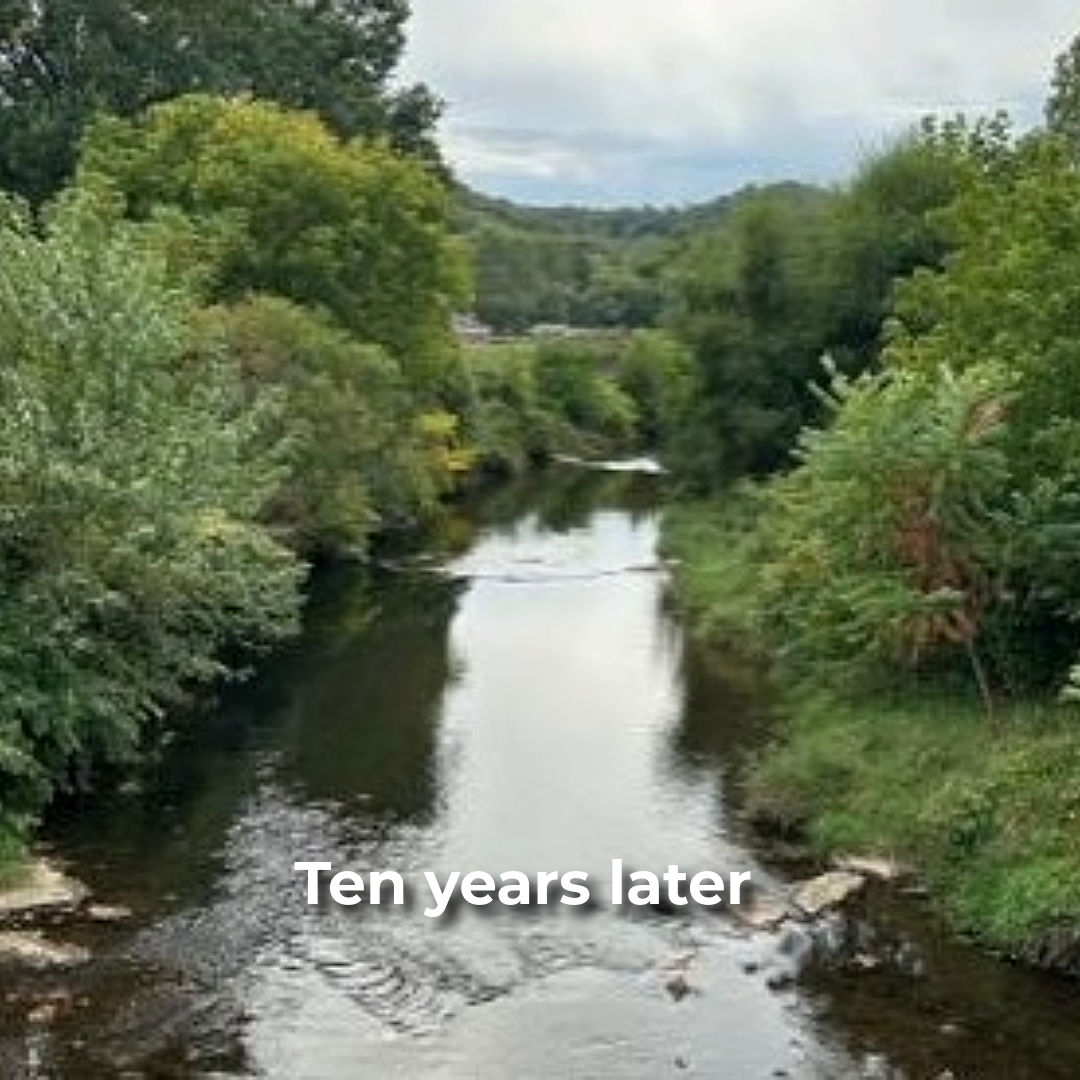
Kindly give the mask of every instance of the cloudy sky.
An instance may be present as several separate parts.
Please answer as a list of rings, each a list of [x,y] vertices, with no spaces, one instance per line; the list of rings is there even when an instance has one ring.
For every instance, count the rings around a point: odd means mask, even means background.
[[[827,181],[844,177],[864,153],[927,112],[1009,110],[1023,124],[1039,118],[1053,59],[1080,30],[1080,7],[1075,0],[415,0],[404,76],[427,82],[448,104],[442,132],[445,151],[463,178],[481,190],[535,203],[667,204],[707,198],[751,181],[791,177]]]

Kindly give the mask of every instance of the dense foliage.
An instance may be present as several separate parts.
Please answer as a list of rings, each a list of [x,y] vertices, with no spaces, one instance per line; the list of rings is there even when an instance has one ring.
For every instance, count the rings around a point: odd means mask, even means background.
[[[670,275],[671,295],[664,319],[694,355],[698,386],[670,455],[687,484],[704,491],[747,475],[762,476],[787,466],[799,431],[823,415],[812,386],[824,377],[823,357],[828,355],[842,372],[856,374],[874,363],[894,281],[919,267],[939,266],[949,246],[931,211],[948,205],[964,180],[965,164],[951,131],[928,126],[868,161],[848,189],[828,193],[810,189],[777,188],[742,200],[724,227],[701,231],[678,258]]]
[[[480,319],[500,333],[515,333],[552,324],[598,329],[653,327],[660,319],[668,296],[667,278],[673,261],[695,234],[722,226],[742,202],[755,198],[759,189],[750,188],[705,204],[675,209],[650,208],[603,210],[525,207],[485,197],[463,188],[458,191],[457,224],[473,255],[476,291],[475,308]],[[795,198],[808,189],[796,184],[782,184],[766,189]]]
[[[529,463],[543,460],[555,454],[599,457],[643,446],[654,448],[666,438],[683,409],[681,394],[689,381],[689,361],[684,351],[666,335],[649,330],[628,334],[612,334],[572,339],[523,340],[475,347],[467,351],[466,364],[471,386],[471,402],[467,415],[468,441],[475,447],[480,465],[497,472],[520,472]]]
[[[129,0],[8,0],[0,5],[0,187],[39,200],[54,193],[72,173],[83,127],[98,111],[132,117],[150,104],[196,90],[224,96],[248,94],[316,112],[341,136],[385,134],[395,146],[435,159],[431,130],[439,108],[425,87],[389,87],[404,43],[405,0],[336,0],[315,4],[292,0],[146,0],[137,4]]]
[[[465,301],[467,277],[461,256],[447,229],[449,205],[445,186],[418,162],[381,144],[356,140],[344,143],[314,115],[293,112],[270,103],[190,95],[153,108],[131,121],[108,119],[93,125],[86,138],[78,175],[82,184],[104,179],[124,195],[127,213],[140,222],[171,212],[183,220],[176,247],[179,259],[195,251],[204,266],[207,298],[221,303],[240,299],[252,292],[270,293],[328,312],[344,328],[389,350],[411,375],[416,389],[428,395],[446,389],[451,361],[450,314]]]
[[[251,453],[271,413],[257,395],[245,401],[233,365],[222,355],[208,355],[196,371],[185,364],[193,299],[169,280],[162,258],[87,199],[68,199],[55,209],[40,237],[25,210],[6,202],[0,232],[0,418],[0,586],[4,594],[0,610],[0,775],[3,785],[2,830],[5,840],[41,807],[54,785],[74,781],[92,760],[125,758],[140,744],[141,728],[195,682],[225,672],[218,659],[223,647],[255,647],[293,629],[300,567],[258,521],[262,504],[278,482],[280,464],[273,444]]]
[[[556,452],[601,453],[638,438],[638,409],[621,383],[623,355],[641,357],[642,341],[535,343],[463,352],[452,331],[451,314],[467,300],[467,266],[451,228],[449,194],[437,172],[381,139],[342,139],[314,114],[263,101],[198,94],[167,101],[129,119],[101,118],[86,132],[73,186],[38,214],[14,199],[0,203],[0,464],[0,589],[0,681],[0,853],[18,843],[55,789],[90,783],[102,764],[129,761],[197,685],[225,676],[296,626],[307,559],[365,557],[374,538],[425,525],[480,467],[513,472]],[[633,380],[655,424],[662,401],[659,391],[640,369]]]
[[[1065,680],[1071,652],[1079,649],[1080,494],[1076,464],[1080,441],[1080,392],[1073,374],[1080,344],[1076,325],[1080,182],[1071,149],[1052,138],[1036,137],[1012,146],[999,126],[971,131],[966,147],[967,181],[947,210],[935,216],[954,249],[941,270],[922,269],[898,286],[881,373],[850,383],[836,379],[824,424],[803,435],[795,469],[771,485],[762,529],[768,539],[760,600],[786,650],[816,664],[842,659],[867,670],[928,665],[954,652],[966,658],[987,697],[990,681],[1007,688]]]
[[[441,496],[453,487],[455,470],[451,454],[453,427],[441,412],[419,413],[399,365],[379,346],[361,342],[320,314],[276,297],[261,296],[230,306],[215,306],[198,315],[196,357],[231,356],[248,395],[254,397],[269,390],[279,393],[283,406],[263,436],[284,446],[282,480],[264,509],[264,516],[293,549],[312,554],[362,553],[371,534],[422,521],[434,512]],[[438,436],[439,423],[450,429]]]
[[[1020,956],[1074,971],[1080,916],[1075,798],[1080,747],[1073,704],[1080,695],[1080,234],[1080,42],[1058,61],[1046,128],[1015,139],[1003,118],[927,125],[898,149],[871,163],[851,190],[839,193],[831,218],[843,224],[832,267],[852,298],[841,351],[831,337],[818,343],[829,352],[794,451],[769,477],[672,516],[668,544],[687,565],[681,581],[699,629],[775,657],[790,708],[781,739],[750,771],[749,807],[769,828],[799,832],[822,852],[875,848],[915,859],[957,923]],[[718,294],[701,308],[730,352],[728,395],[744,393],[738,366],[757,356],[761,334],[737,337],[745,290]],[[762,329],[785,340],[784,355],[806,325],[796,309],[778,307]],[[695,280],[739,264],[732,237]],[[765,365],[765,401],[782,400],[784,366]],[[720,348],[694,348],[703,388]],[[772,286],[791,278],[784,272],[765,275]],[[744,411],[732,403],[729,416],[737,424]]]

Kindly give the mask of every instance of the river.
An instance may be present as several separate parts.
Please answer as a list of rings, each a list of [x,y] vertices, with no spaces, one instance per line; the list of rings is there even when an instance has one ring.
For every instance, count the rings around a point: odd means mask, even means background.
[[[363,1075],[442,1078],[699,1076],[750,1080],[787,1077],[1066,1078],[1080,1076],[1080,988],[1006,966],[947,936],[919,898],[874,888],[852,913],[807,929],[752,933],[726,912],[694,907],[673,912],[626,907],[458,908],[444,919],[426,919],[420,907],[307,905],[294,860],[325,860],[353,870],[590,870],[602,881],[613,857],[639,868],[685,867],[751,871],[759,886],[782,888],[739,828],[733,789],[739,761],[768,725],[753,678],[737,665],[718,665],[689,646],[668,602],[669,583],[658,558],[658,478],[560,467],[545,480],[500,490],[451,524],[446,558],[412,561],[376,581],[341,573],[319,582],[302,638],[247,685],[225,691],[218,706],[190,720],[151,768],[107,796],[60,806],[46,834],[53,852],[106,903],[131,908],[128,921],[61,926],[64,936],[92,949],[94,960],[68,972],[8,973],[0,1014],[0,1073],[5,1077],[266,1077],[272,1080],[350,1080]]]

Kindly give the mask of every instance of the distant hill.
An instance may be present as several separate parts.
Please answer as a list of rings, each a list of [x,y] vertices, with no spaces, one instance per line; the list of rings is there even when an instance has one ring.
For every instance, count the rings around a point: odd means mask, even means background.
[[[815,203],[828,196],[823,189],[792,182],[759,187],[751,186],[707,202],[682,208],[645,207],[612,209],[525,206],[487,196],[462,186],[458,190],[457,226],[475,255],[477,317],[500,332],[517,332],[537,324],[563,324],[582,327],[641,327],[656,324],[665,300],[665,276],[676,255],[697,235],[724,227],[741,206],[765,195],[794,203]]]

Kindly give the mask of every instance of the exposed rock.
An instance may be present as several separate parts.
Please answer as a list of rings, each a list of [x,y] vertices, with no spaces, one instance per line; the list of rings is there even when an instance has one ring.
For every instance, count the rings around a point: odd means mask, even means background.
[[[52,1023],[64,1013],[71,1011],[74,1003],[71,993],[65,990],[58,990],[39,1000],[29,1009],[26,1015],[27,1021],[32,1024],[43,1025]]]
[[[35,860],[11,887],[0,890],[0,919],[19,915],[55,909],[72,909],[85,900],[89,891],[79,882],[67,876],[44,860]]]
[[[777,950],[778,954],[791,960],[796,967],[802,967],[810,957],[815,948],[815,935],[808,930],[805,926],[788,923],[784,928],[777,944]]]
[[[87,961],[91,955],[87,950],[77,946],[52,942],[45,938],[40,931],[9,931],[0,933],[0,963],[21,964],[41,968],[76,965]]]
[[[658,462],[650,458],[607,460],[599,460],[585,459],[579,456],[566,454],[556,454],[552,456],[555,463],[589,470],[612,473],[629,473],[653,476],[661,476],[666,474],[666,469]]]
[[[672,958],[670,962],[666,965],[666,969],[673,972],[687,972],[696,958],[697,949],[681,953]]]
[[[850,962],[850,967],[856,970],[869,972],[879,970],[882,966],[882,962],[880,958],[867,953],[855,953]]]
[[[861,856],[840,856],[832,861],[835,869],[887,882],[893,882],[912,875],[910,868],[893,859]]]
[[[85,914],[93,922],[111,923],[125,921],[133,917],[133,912],[128,908],[122,905],[113,905],[94,903],[86,906],[84,910]]]
[[[837,870],[828,872],[806,882],[798,887],[795,894],[795,902],[800,910],[806,914],[813,917],[842,904],[865,887],[867,877],[850,871]]]
[[[914,899],[927,899],[930,895],[930,891],[925,885],[918,883],[914,883],[903,887],[900,891],[901,895]]]
[[[891,1080],[895,1075],[886,1057],[881,1054],[874,1053],[864,1056],[861,1075],[867,1080]]]
[[[749,902],[734,906],[729,909],[738,920],[751,929],[756,930],[775,930],[794,913],[789,905],[781,898],[755,890]]]
[[[683,1000],[687,995],[701,993],[697,988],[692,985],[687,976],[696,955],[696,950],[676,956],[665,968],[668,977],[665,983],[665,989],[676,1002]]]
[[[38,1025],[50,1023],[56,1019],[60,1012],[60,1007],[56,1002],[46,1001],[33,1006],[27,1014],[26,1018],[29,1023]]]

